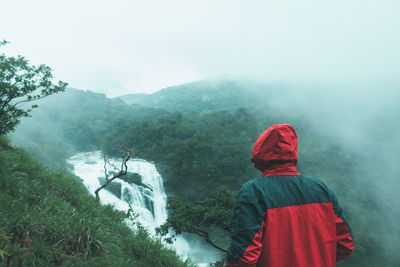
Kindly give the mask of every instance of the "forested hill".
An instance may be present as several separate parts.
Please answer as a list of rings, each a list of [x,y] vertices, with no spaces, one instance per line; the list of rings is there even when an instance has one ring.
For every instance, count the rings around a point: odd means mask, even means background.
[[[242,82],[231,80],[204,80],[166,88],[151,94],[130,94],[117,97],[129,104],[137,104],[148,107],[159,108],[165,109],[170,111],[191,112],[212,112],[224,110],[234,110],[238,108],[249,108],[261,104],[257,96],[259,92],[256,84],[254,83],[251,85]],[[273,85],[268,91],[276,89]]]
[[[50,96],[38,102],[40,108],[33,111],[31,117],[22,119],[22,122],[11,136],[14,143],[23,147],[49,166],[54,169],[65,167],[65,159],[72,155],[78,151],[90,151],[99,149],[99,141],[108,131],[113,130],[123,131],[123,127],[127,125],[133,125],[142,120],[148,119],[152,120],[165,114],[164,110],[143,107],[136,105],[128,106],[123,101],[116,99],[109,99],[103,94],[69,88],[61,94]]]
[[[355,253],[340,266],[396,266],[400,259],[395,251],[399,244],[397,238],[400,234],[396,222],[400,215],[397,205],[399,184],[395,177],[399,172],[396,157],[390,147],[400,144],[397,134],[385,134],[384,139],[376,127],[362,125],[361,120],[352,124],[344,124],[352,115],[333,105],[326,107],[326,99],[315,98],[315,94],[307,94],[303,92],[288,92],[284,87],[264,86],[262,91],[258,86],[231,81],[212,83],[205,81],[166,89],[148,96],[133,97],[137,104],[129,105],[118,99],[110,99],[100,94],[69,89],[65,93],[50,97],[39,103],[40,108],[18,128],[12,139],[18,143],[28,147],[30,152],[53,165],[58,162],[60,167],[68,156],[77,151],[86,151],[100,149],[107,153],[115,154],[114,146],[120,144],[135,148],[137,156],[155,162],[162,173],[169,196],[177,196],[189,201],[196,201],[211,196],[218,186],[224,185],[234,192],[238,191],[242,183],[259,175],[250,162],[252,147],[257,136],[270,125],[277,123],[291,123],[299,134],[299,169],[302,174],[318,177],[334,190],[353,228],[356,241]],[[383,109],[369,118],[383,129],[390,125],[393,133],[399,130],[390,123],[395,115]],[[343,133],[352,133],[344,138]],[[384,161],[377,160],[383,155]],[[390,111],[399,109],[395,107]]]

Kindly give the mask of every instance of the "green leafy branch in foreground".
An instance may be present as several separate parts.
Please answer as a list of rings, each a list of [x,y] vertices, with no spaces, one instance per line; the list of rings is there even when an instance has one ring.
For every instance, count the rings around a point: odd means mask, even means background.
[[[225,248],[230,240],[230,233],[233,226],[233,210],[237,196],[231,192],[226,186],[221,186],[213,193],[212,197],[197,201],[193,203],[183,200],[179,198],[171,199],[168,204],[168,208],[170,212],[167,222],[162,225],[158,228],[156,230],[159,235],[164,236],[165,241],[172,243],[176,235],[182,234],[182,232],[192,233],[198,235],[215,248],[223,252],[227,252]],[[166,237],[170,232],[171,229],[174,233],[171,237]]]
[[[36,66],[29,64],[28,60],[21,56],[13,57],[8,57],[4,54],[0,54],[0,135],[4,135],[12,131],[19,123],[21,117],[29,117],[29,114],[33,109],[38,107],[35,103],[28,108],[23,108],[23,104],[32,102],[65,90],[67,83],[60,81],[57,84],[53,83],[53,76],[51,72],[51,68],[43,64]],[[0,41],[0,47],[8,43],[8,41]]]

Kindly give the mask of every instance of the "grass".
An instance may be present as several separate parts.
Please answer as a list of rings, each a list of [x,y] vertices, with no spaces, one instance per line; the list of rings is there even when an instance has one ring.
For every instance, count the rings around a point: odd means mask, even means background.
[[[135,232],[128,228],[124,222],[127,217],[125,213],[117,211],[110,206],[103,206],[96,199],[89,195],[85,188],[70,174],[65,171],[54,172],[44,166],[21,149],[10,147],[8,140],[4,137],[0,137],[0,266],[173,266],[193,266],[189,261],[184,261],[173,251],[164,247],[160,240],[151,238],[145,229],[140,228]]]

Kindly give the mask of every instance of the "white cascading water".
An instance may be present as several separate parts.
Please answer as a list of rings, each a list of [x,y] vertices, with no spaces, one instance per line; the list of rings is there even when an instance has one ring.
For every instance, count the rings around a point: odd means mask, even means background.
[[[128,202],[138,216],[136,220],[146,227],[151,234],[155,234],[155,228],[159,226],[165,222],[167,218],[167,209],[166,211],[167,198],[163,184],[163,180],[153,164],[140,159],[133,159],[127,162],[128,169],[128,173],[138,173],[142,178],[141,183],[139,184],[125,182],[124,180],[117,178],[113,181],[118,184],[119,197],[104,188],[99,193],[100,199],[103,204],[112,204],[118,210],[126,211],[130,208]],[[104,160],[100,151],[80,153],[69,158],[67,162],[73,166],[73,173],[81,178],[88,191],[94,196],[94,192],[100,185],[99,177],[105,177],[104,168]],[[189,257],[201,266],[207,266],[206,262],[215,262],[220,258],[220,254],[214,249],[204,242],[198,241],[196,245],[190,244],[182,237],[178,237],[174,244],[174,246],[178,253],[184,257]],[[121,163],[116,160],[110,162],[119,167]],[[114,171],[109,165],[106,171]]]
[[[154,235],[154,229],[162,224],[167,219],[166,204],[166,196],[161,177],[152,164],[143,160],[134,159],[127,162],[128,172],[133,173],[137,173],[141,175],[143,180],[141,181],[146,187],[128,183],[118,178],[113,181],[121,184],[121,198],[103,188],[99,193],[100,199],[103,204],[113,204],[116,209],[126,211],[129,209],[129,203],[123,199],[130,198],[134,211],[140,216],[136,219]],[[73,173],[81,178],[84,184],[90,193],[94,195],[95,190],[101,186],[99,177],[105,177],[104,170],[104,161],[100,151],[92,152],[80,153],[70,158],[67,162],[74,166]],[[149,205],[153,205],[154,215],[149,208]],[[114,165],[119,166],[118,161],[111,161]],[[108,171],[114,171],[111,166],[107,166]]]

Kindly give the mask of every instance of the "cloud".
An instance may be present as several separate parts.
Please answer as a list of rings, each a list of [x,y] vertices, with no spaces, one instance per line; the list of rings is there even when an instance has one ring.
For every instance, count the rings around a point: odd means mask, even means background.
[[[130,1],[126,0],[106,1],[52,1],[48,0],[30,1],[3,2],[4,15],[0,18],[0,25],[8,25],[2,28],[0,37],[13,42],[2,50],[10,54],[22,54],[36,63],[45,63],[53,67],[57,78],[68,81],[73,87],[104,92],[111,96],[132,92],[153,92],[167,86],[215,76],[247,77],[270,80],[293,81],[314,81],[319,82],[334,81],[353,82],[367,80],[396,80],[400,73],[399,58],[400,35],[396,34],[400,23],[397,14],[400,5],[399,1],[356,0],[351,2],[342,0],[331,2],[313,0],[297,1],[252,1],[248,2],[228,0],[218,1],[205,0],[199,1],[174,0],[170,1]]]

